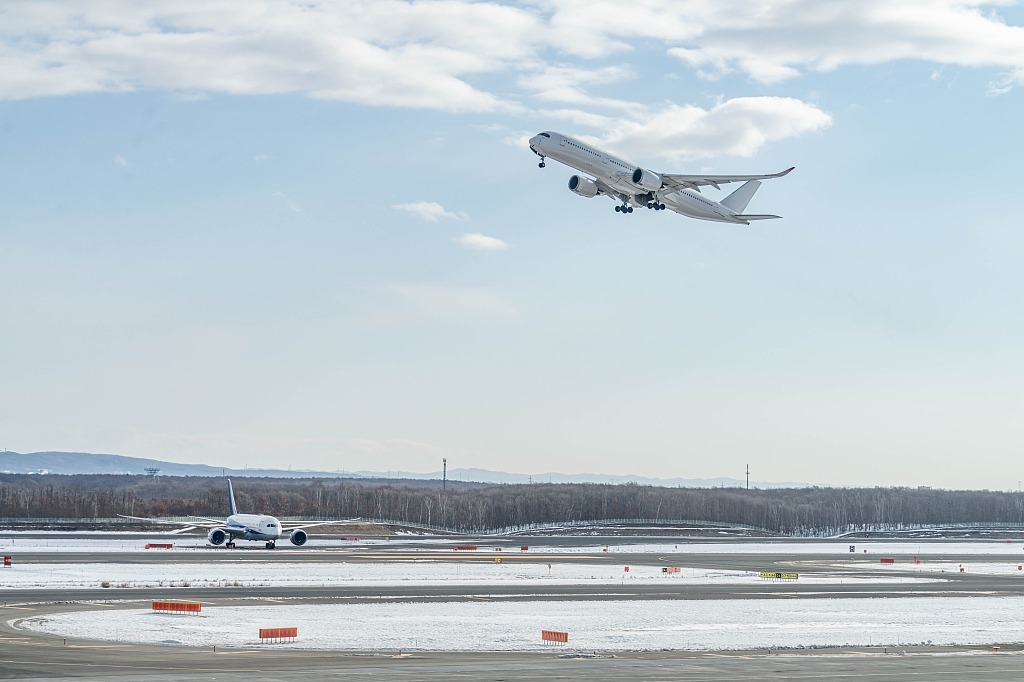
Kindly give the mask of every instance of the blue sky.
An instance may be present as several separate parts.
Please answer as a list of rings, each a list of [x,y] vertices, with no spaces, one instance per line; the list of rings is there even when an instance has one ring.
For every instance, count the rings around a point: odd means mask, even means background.
[[[182,3],[149,6],[113,1],[93,3],[27,2],[0,9],[0,448],[85,450],[227,465],[431,471],[441,464],[533,473],[555,470],[691,477],[740,476],[749,462],[754,478],[826,484],[1017,488],[1024,430],[1022,237],[1018,211],[1024,80],[1024,13],[1016,2],[635,2],[625,17],[620,2]],[[765,183],[749,208],[785,217],[747,227],[703,223],[666,212],[614,213],[612,201],[576,197],[565,188],[572,171],[554,162],[539,170],[524,141],[539,130],[567,131],[658,172],[766,173],[796,165],[791,176]]]

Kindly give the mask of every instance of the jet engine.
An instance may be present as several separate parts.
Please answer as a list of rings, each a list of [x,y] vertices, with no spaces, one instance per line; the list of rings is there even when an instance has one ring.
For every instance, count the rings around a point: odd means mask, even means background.
[[[570,179],[568,185],[569,189],[577,195],[589,198],[595,197],[599,191],[597,183],[588,178],[577,175],[573,175]]]
[[[655,191],[661,189],[662,185],[662,180],[661,176],[648,170],[638,168],[633,172],[632,179],[632,183],[641,188],[650,191]]]
[[[307,534],[303,530],[299,529],[292,532],[289,539],[292,544],[297,546],[301,546],[305,544],[307,540]]]
[[[209,542],[214,545],[220,545],[224,543],[226,539],[226,534],[223,530],[214,528],[210,530],[207,537]]]

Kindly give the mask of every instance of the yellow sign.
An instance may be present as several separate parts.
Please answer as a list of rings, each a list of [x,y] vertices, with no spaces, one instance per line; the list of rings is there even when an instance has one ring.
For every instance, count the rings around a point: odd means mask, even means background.
[[[502,563],[502,558],[495,558],[494,562],[499,564]]]
[[[789,580],[797,580],[800,574],[794,573],[768,572],[760,572],[760,577],[764,579]]]

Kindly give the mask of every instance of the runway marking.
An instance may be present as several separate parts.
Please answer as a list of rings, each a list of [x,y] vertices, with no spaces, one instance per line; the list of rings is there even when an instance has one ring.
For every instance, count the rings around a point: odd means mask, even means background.
[[[464,598],[467,599],[482,601],[492,601],[491,598],[473,595],[463,595]]]
[[[216,655],[227,655],[250,654],[256,652],[269,651],[265,649],[253,649],[251,650],[247,649],[245,650],[224,650],[215,652]]]
[[[2,608],[5,608],[19,610],[34,610],[34,607],[22,606],[16,606],[3,604]]]

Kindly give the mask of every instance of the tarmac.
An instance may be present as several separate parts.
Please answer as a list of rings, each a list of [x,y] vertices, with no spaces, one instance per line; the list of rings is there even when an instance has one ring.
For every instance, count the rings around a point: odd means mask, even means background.
[[[18,619],[68,611],[96,609],[137,609],[144,601],[168,597],[157,590],[139,588],[3,589],[0,572],[0,679],[197,680],[345,679],[371,677],[376,680],[556,680],[560,679],[617,680],[932,680],[951,679],[1018,680],[1024,677],[1024,645],[999,643],[970,647],[872,647],[706,652],[676,651],[620,652],[477,652],[317,651],[267,647],[217,649],[61,638],[15,627]],[[850,597],[903,597],[1024,595],[1024,578],[1016,575],[953,574],[942,574],[942,581],[907,584],[878,583],[802,584],[798,581],[742,585],[691,584],[659,581],[655,584],[616,585],[612,596],[604,585],[491,585],[342,587],[286,586],[176,588],[172,597],[202,601],[206,607],[267,603],[262,599],[282,599],[291,604],[416,601],[581,599],[772,599]],[[674,542],[665,538],[554,537],[506,541],[502,561],[545,561],[651,565],[675,565],[698,568],[834,574],[836,554],[622,554],[600,552],[583,554],[544,554],[544,547],[592,547],[605,544]],[[342,542],[315,551],[281,546],[276,550],[201,550],[182,552],[30,552],[16,555],[20,563],[119,563],[247,561],[385,562],[408,556],[418,543],[406,540],[369,547]],[[876,557],[844,557],[850,576],[918,576],[915,571],[879,567]],[[448,546],[418,545],[416,559],[493,562],[494,553],[456,554]],[[1014,557],[949,554],[928,559],[964,563],[1017,561]],[[494,538],[458,538],[452,544],[496,545]],[[530,545],[530,553],[514,554],[520,543]]]

